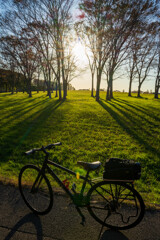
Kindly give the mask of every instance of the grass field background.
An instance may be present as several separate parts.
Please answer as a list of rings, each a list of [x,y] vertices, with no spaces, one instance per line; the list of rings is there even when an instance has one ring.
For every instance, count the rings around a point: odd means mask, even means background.
[[[61,141],[63,145],[51,151],[51,157],[57,162],[76,171],[81,169],[76,165],[76,161],[85,161],[90,162],[99,160],[104,164],[105,160],[111,157],[118,157],[126,159],[132,159],[141,163],[142,167],[142,176],[140,180],[136,182],[137,188],[142,194],[146,201],[152,203],[160,204],[160,100],[155,100],[151,94],[147,95],[142,95],[142,98],[128,97],[126,93],[114,93],[114,99],[110,101],[105,101],[105,93],[101,91],[101,98],[99,103],[92,98],[89,91],[70,91],[66,101],[60,101],[52,95],[52,99],[47,98],[45,93],[38,93],[34,92],[32,98],[28,98],[27,94],[20,93],[12,95],[9,93],[0,93],[0,107],[1,111],[0,118],[0,144],[1,148],[0,153],[0,176],[3,181],[17,183],[17,179],[20,169],[24,164],[31,163],[41,164],[43,157],[39,154],[35,154],[34,157],[27,157],[23,156],[23,152],[35,147],[40,147],[55,142]],[[102,176],[103,169],[102,167],[100,174]]]

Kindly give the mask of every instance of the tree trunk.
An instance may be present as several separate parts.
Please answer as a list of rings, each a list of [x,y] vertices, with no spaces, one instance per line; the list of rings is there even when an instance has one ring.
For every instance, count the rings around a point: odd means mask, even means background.
[[[28,78],[28,87],[27,91],[29,95],[29,97],[32,97],[31,82],[31,78]]]
[[[141,84],[139,84],[138,88],[138,92],[137,97],[141,97],[140,91],[141,87]]]
[[[62,99],[61,94],[61,85],[59,80],[59,100],[61,100]]]
[[[47,97],[48,95],[50,99],[51,97],[51,71],[49,67],[48,71],[48,75],[47,79],[48,77],[47,90]]]
[[[160,52],[159,55],[159,59],[158,70],[155,84],[155,96],[154,96],[157,100],[158,98],[159,91],[160,85]]]
[[[114,98],[113,97],[113,75],[112,78],[110,89],[110,99]]]
[[[47,95],[50,99],[51,98],[51,94],[50,81],[49,81],[47,85]]]
[[[48,87],[47,94],[48,97],[51,98],[51,94],[50,87]]]
[[[61,66],[59,58],[57,64],[58,66],[57,79],[58,83],[59,93],[59,100],[63,99],[62,98],[61,91],[61,85],[60,81],[61,77]],[[59,55],[58,55],[58,58],[62,57]],[[58,54],[60,54],[59,52]]]
[[[155,87],[155,91],[154,98],[158,99],[159,97],[158,98],[159,93],[160,83],[160,78],[158,75],[156,80]]]
[[[94,73],[92,73],[92,80],[91,93],[91,97],[94,97],[93,91],[94,87]]]
[[[107,90],[106,100],[110,100],[111,98],[110,91],[111,93],[111,82],[109,80]]]
[[[65,101],[67,94],[67,87],[66,80],[64,80],[63,83],[63,98]]]
[[[62,98],[61,93],[61,87],[60,78],[60,74],[57,79],[58,83],[59,96],[59,100],[63,99]]]
[[[132,79],[130,78],[129,87],[129,89],[128,96],[132,97],[130,96],[132,96],[131,91],[132,83]]]
[[[107,92],[106,100],[111,100],[109,99],[113,98],[113,72],[111,71],[109,75],[109,79],[108,83]]]
[[[97,75],[97,82],[96,95],[96,101],[99,101],[99,97],[100,87],[100,75]]]
[[[37,84],[37,93],[39,93],[39,79],[38,77]]]
[[[11,94],[13,95],[14,93],[14,87],[12,86]]]
[[[158,99],[158,88],[156,86],[155,91],[154,98]]]
[[[59,97],[58,96],[57,87],[58,89],[57,83],[57,79],[56,82],[56,93],[55,97]]]
[[[108,82],[106,95],[106,100],[109,100],[109,82]]]

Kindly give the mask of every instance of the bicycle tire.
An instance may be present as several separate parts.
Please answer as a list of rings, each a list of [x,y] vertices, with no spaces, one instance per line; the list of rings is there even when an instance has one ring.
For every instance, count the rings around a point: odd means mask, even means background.
[[[25,165],[21,170],[19,174],[19,189],[22,197],[25,203],[31,210],[33,212],[38,215],[44,215],[48,213],[49,213],[52,208],[53,204],[53,193],[52,188],[48,179],[43,173],[40,173],[40,169],[34,165]],[[37,183],[36,179],[39,174],[38,182]],[[35,185],[34,187],[35,181],[37,186],[38,185],[36,188]],[[31,179],[28,179],[28,175],[29,177]]]
[[[115,230],[123,230],[128,229],[134,227],[142,221],[145,211],[145,206],[142,198],[140,195],[133,187],[126,183],[115,181],[103,181],[94,185],[89,191],[87,195],[88,200],[89,204],[87,206],[88,211],[93,218],[102,225]]]

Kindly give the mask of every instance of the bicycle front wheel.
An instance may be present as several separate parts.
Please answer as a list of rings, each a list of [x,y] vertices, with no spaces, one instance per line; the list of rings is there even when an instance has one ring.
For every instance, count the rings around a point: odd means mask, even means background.
[[[122,182],[110,181],[103,181],[96,184],[89,190],[88,195],[89,204],[87,207],[89,212],[93,218],[101,224],[109,228],[122,230],[131,228],[137,225],[142,219],[144,215],[145,210],[145,206],[142,198],[138,192],[134,188],[128,184]]]
[[[40,169],[37,167],[33,165],[25,165],[21,170],[19,176],[19,189],[22,197],[27,206],[35,213],[39,215],[43,215],[48,213],[51,209],[53,205],[53,192],[49,181],[45,175],[41,173]]]

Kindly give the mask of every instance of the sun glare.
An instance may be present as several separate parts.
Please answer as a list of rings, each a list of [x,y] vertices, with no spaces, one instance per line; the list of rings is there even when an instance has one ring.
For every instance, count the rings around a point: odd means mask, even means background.
[[[83,45],[79,42],[77,43],[76,44],[73,49],[73,53],[79,62],[84,63],[86,64],[88,60],[87,61],[87,57],[85,53],[85,49]]]

